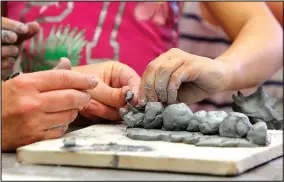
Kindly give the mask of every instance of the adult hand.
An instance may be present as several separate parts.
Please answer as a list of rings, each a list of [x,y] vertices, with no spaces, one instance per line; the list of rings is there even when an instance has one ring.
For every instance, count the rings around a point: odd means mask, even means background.
[[[63,135],[67,129],[69,124],[77,117],[78,111],[88,104],[90,100],[90,95],[84,90],[92,89],[97,85],[97,81],[94,77],[67,70],[48,70],[50,71],[45,71],[23,74],[2,83],[2,151],[12,151],[21,146],[35,142],[47,139],[57,138]]]
[[[2,53],[1,58],[2,69],[4,69],[11,68],[14,64],[17,58],[20,53],[21,46],[23,42],[24,41],[32,37],[38,33],[40,28],[39,29],[39,25],[35,22],[31,22],[26,24],[7,18],[3,17],[2,18],[1,43],[1,49]]]
[[[124,107],[126,103],[125,102],[125,94],[130,90],[134,93],[134,97],[132,100],[132,105],[137,105],[137,96],[140,82],[140,78],[138,74],[131,68],[126,65],[119,62],[113,61],[104,62],[90,65],[77,67],[73,69],[82,73],[90,74],[98,77],[98,86],[93,89],[88,91],[91,96],[91,100],[87,107],[80,111],[81,114],[89,119],[93,119],[99,117],[103,119],[112,120],[121,120],[119,113],[119,108]]]
[[[213,60],[208,58],[190,54],[178,49],[173,48],[161,55],[149,64],[143,74],[139,91],[139,95],[138,104],[142,106],[146,104],[146,102],[152,101],[159,101],[167,104],[171,104],[181,102],[188,104],[192,104],[210,96],[211,95],[223,91],[229,82],[229,71],[230,71],[224,62]]]

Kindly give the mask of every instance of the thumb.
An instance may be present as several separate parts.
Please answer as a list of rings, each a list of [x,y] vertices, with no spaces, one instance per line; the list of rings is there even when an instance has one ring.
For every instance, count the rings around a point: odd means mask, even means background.
[[[62,58],[61,58],[59,62],[56,66],[55,68],[54,66],[54,70],[64,69],[67,70],[71,70],[71,64],[69,60],[70,59],[68,59],[64,57]]]
[[[104,104],[115,108],[119,108],[124,105],[125,105],[125,94],[131,89],[127,86],[125,86],[121,88],[113,88],[104,83],[103,81],[99,80],[98,79],[98,84],[96,88],[93,89],[88,91],[90,93],[91,97],[91,98]]]

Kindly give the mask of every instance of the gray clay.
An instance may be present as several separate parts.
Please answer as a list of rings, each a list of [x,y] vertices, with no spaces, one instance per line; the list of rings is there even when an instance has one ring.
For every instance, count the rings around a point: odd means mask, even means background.
[[[233,111],[243,113],[249,117],[252,124],[253,123],[263,121],[267,123],[269,129],[283,129],[283,113],[281,113],[281,109],[279,109],[279,104],[276,99],[271,96],[266,92],[264,91],[262,87],[259,87],[254,93],[246,97],[240,92],[238,92],[238,95],[233,95],[233,102],[234,100],[232,107]],[[256,120],[259,119],[261,120]]]
[[[134,95],[131,91],[129,91],[126,93],[125,100],[126,102],[130,102],[132,99]]]
[[[76,146],[76,142],[75,138],[71,137],[72,138],[65,138],[63,139],[63,143],[64,147],[69,148],[67,147],[72,147]]]
[[[224,119],[228,114],[224,111],[210,111],[204,116],[206,117],[201,118],[202,121],[199,126],[199,130],[202,132],[200,133],[212,135],[220,133],[219,132],[219,126]]]
[[[224,137],[239,138],[245,137],[252,126],[247,116],[241,113],[233,112],[232,112],[228,114],[228,115],[220,125],[219,128],[219,135]]]
[[[270,138],[267,134],[267,126],[265,122],[259,122],[255,124],[250,128],[250,129],[247,134],[247,139],[253,143],[257,144],[258,145],[268,145],[270,142]]]
[[[205,117],[207,113],[206,111],[202,110],[200,111],[198,111],[194,113],[192,118],[189,121],[188,128],[187,126],[187,131],[195,132],[199,132],[200,131],[199,129],[199,125],[202,123],[202,119],[205,118]]]
[[[173,104],[166,107],[163,113],[163,129],[167,130],[176,131],[184,131],[187,129],[189,121],[190,121],[193,116],[193,114],[189,107],[185,104],[183,103],[179,103],[181,104]]]
[[[145,108],[145,115],[143,123],[144,128],[149,129],[161,129],[163,124],[163,121],[162,114],[164,110],[164,107],[161,102],[148,102]]]
[[[143,124],[144,114],[139,112],[140,113],[135,113],[132,111],[129,112],[125,114],[125,111],[122,107],[120,110],[120,113],[124,122],[127,126],[128,127],[132,128],[135,127],[143,127]]]
[[[184,131],[171,131],[157,130],[153,129],[149,130],[141,128],[128,128],[126,131],[128,137],[134,140],[155,141],[165,141],[169,142],[190,144],[198,146],[222,147],[255,147],[259,146],[252,143],[245,138],[233,138],[221,137],[217,135],[203,135],[202,133],[198,132],[193,133]]]

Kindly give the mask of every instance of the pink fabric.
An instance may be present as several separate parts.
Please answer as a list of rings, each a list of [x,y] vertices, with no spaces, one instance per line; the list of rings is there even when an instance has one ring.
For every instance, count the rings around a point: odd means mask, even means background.
[[[134,69],[141,75],[149,62],[172,47],[177,47],[178,43],[178,31],[173,30],[174,18],[179,20],[179,17],[174,17],[173,11],[168,2],[126,2],[116,39],[119,45],[119,61],[128,65]],[[28,22],[33,21],[38,21],[43,31],[44,39],[42,43],[44,44],[51,30],[52,26],[56,27],[70,25],[70,30],[76,27],[80,30],[86,29],[84,34],[87,44],[93,42],[94,33],[99,20],[99,16],[102,10],[104,2],[60,2],[55,3],[51,2],[8,2],[8,17],[20,21]],[[102,27],[101,36],[96,47],[91,49],[91,59],[114,59],[114,52],[113,48],[110,44],[110,36],[114,26],[114,22],[121,2],[110,2],[109,8],[107,12],[105,21]],[[44,21],[40,22],[39,19],[42,18],[55,17],[63,14],[68,8],[69,3],[73,5],[72,11],[64,18],[59,22],[54,21],[50,22]],[[87,62],[86,49],[86,44],[82,49],[80,53],[79,65],[82,65],[93,62]],[[30,41],[25,44],[26,53],[30,51]]]

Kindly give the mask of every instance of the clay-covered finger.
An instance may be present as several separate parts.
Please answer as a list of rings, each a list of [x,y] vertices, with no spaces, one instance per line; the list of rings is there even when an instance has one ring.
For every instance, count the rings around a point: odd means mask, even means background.
[[[79,109],[85,107],[89,102],[91,97],[90,97],[89,93],[86,92],[73,89],[65,89],[63,90],[59,90],[51,91],[40,93],[41,101],[42,102],[41,107],[42,111],[49,113],[52,112],[57,112],[64,111],[72,109]]]
[[[173,58],[169,60],[170,61],[164,60],[163,62],[160,66],[156,73],[155,88],[159,101],[164,103],[167,102],[168,98],[167,90],[169,81],[173,72],[175,72],[179,67],[183,65],[184,61],[180,59],[176,58]]]
[[[2,44],[4,43],[8,44],[12,44],[16,42],[17,40],[17,34],[15,32],[7,30],[2,30],[1,33],[1,38]]]
[[[40,31],[40,27],[38,23],[36,22],[30,22],[25,25],[28,27],[28,31],[24,34],[17,35],[19,36],[17,41],[16,44],[20,44],[24,41],[28,39],[29,39],[34,36]]]
[[[176,103],[177,99],[177,95],[178,91],[183,81],[184,82],[188,80],[189,73],[188,75],[188,69],[187,71],[185,65],[180,66],[177,70],[173,72],[170,78],[167,88],[167,102],[168,104],[172,104]]]
[[[23,23],[17,21],[4,17],[2,17],[2,28],[3,30],[7,30],[14,31],[16,33],[24,34],[28,32],[28,26]]]
[[[2,53],[1,57],[3,58],[10,57],[17,57],[19,54],[19,48],[17,46],[13,45],[6,45],[1,47],[2,49]]]
[[[86,107],[80,111],[80,115],[81,114],[87,118],[90,119],[98,117],[109,120],[117,121],[121,120],[118,109],[108,106],[99,102],[95,100],[91,99],[91,100],[87,107]]]

